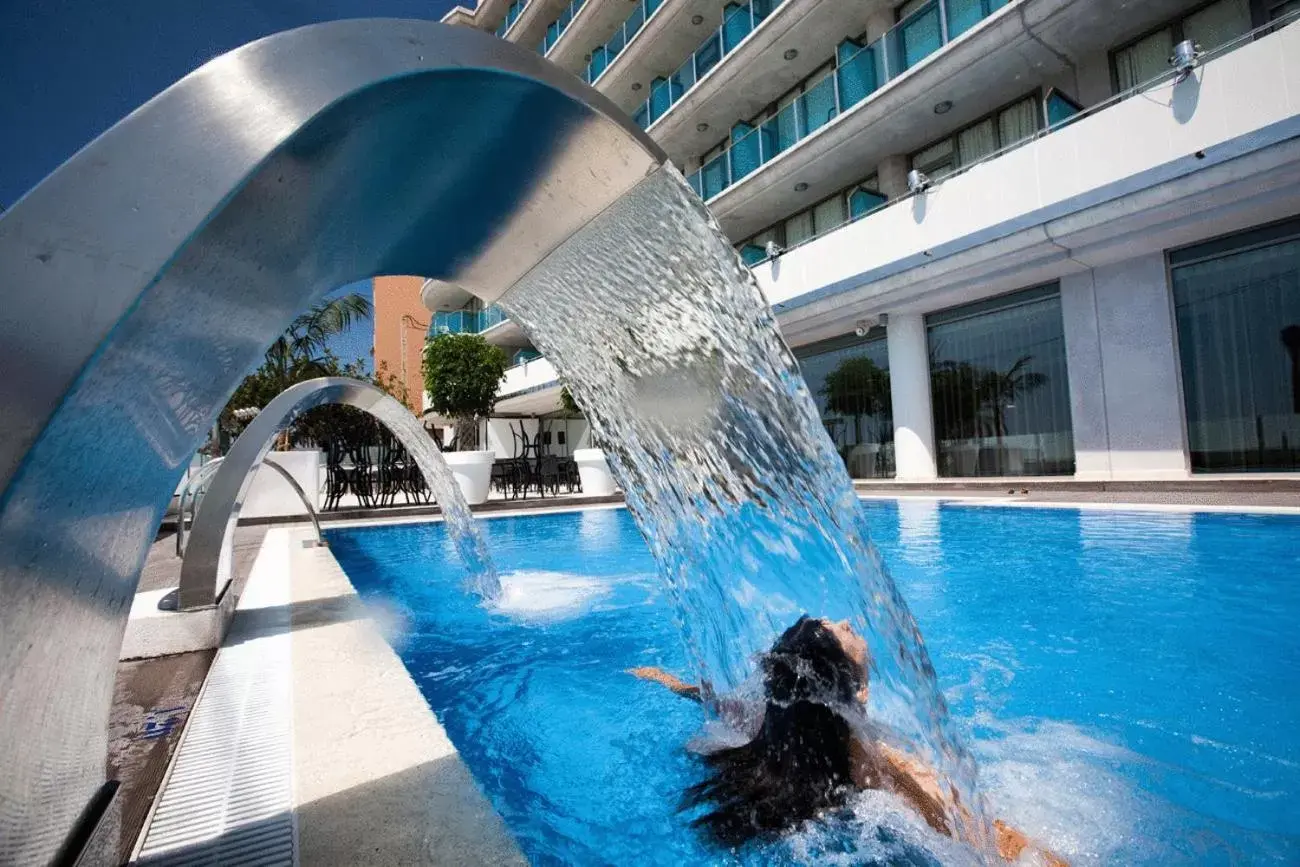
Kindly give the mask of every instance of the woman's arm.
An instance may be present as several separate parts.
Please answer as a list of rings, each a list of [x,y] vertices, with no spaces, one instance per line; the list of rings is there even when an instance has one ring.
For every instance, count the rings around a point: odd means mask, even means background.
[[[875,765],[879,769],[878,775],[885,778],[886,785],[914,806],[932,827],[941,834],[948,835],[947,801],[939,785],[937,775],[900,751],[879,743]],[[1048,867],[1068,867],[1068,863],[1051,851],[1034,843],[1025,834],[998,819],[994,822],[995,842],[1000,857],[1008,862],[1015,862],[1027,850],[1037,852]],[[967,811],[958,803],[958,813],[969,819]],[[867,755],[868,751],[859,745],[856,755]],[[970,832],[969,822],[965,823]]]
[[[658,683],[668,688],[677,695],[690,699],[697,702],[703,702],[700,687],[689,684],[657,667],[637,667],[626,672],[644,680]]]

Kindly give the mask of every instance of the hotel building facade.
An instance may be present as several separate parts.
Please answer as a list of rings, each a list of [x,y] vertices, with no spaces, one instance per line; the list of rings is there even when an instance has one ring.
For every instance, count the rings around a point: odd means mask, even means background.
[[[863,0],[633,0],[482,0],[474,10],[456,8],[443,19],[528,46],[600,90],[653,136],[705,201],[760,284],[822,410],[823,420],[854,478],[916,480],[969,477],[1062,476],[1088,480],[1170,480],[1201,474],[1293,472],[1300,468],[1300,31],[1300,0]],[[430,331],[479,331],[513,358],[489,438],[499,457],[511,456],[510,426],[529,431],[560,405],[555,370],[501,312],[445,286],[433,295]],[[581,436],[571,429],[561,453]]]

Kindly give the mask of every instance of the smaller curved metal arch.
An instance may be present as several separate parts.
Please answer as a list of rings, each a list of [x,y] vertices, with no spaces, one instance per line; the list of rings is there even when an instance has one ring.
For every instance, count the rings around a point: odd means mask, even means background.
[[[274,437],[305,411],[327,404],[343,404],[368,412],[391,431],[419,466],[444,515],[459,552],[471,571],[481,576],[478,591],[491,597],[499,586],[484,544],[474,527],[472,514],[440,450],[407,408],[371,383],[340,377],[324,377],[293,385],[270,402],[235,441],[204,495],[192,525],[181,572],[177,604],[182,611],[215,605],[218,573],[223,542],[233,531],[255,474],[273,444]]]
[[[220,466],[225,458],[219,457],[203,465],[197,472],[190,475],[182,488],[178,498],[177,511],[176,556],[182,557],[185,550],[185,538],[188,531],[185,519],[187,502],[193,499],[196,505],[201,500],[200,491],[206,486],[208,479]]]

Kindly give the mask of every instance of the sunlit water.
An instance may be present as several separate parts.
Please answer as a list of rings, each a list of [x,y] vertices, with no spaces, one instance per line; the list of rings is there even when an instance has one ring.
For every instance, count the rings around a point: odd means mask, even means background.
[[[605,449],[653,557],[685,641],[687,673],[719,692],[734,688],[753,674],[754,653],[766,648],[802,614],[850,620],[867,640],[873,660],[872,712],[931,766],[974,815],[970,823],[954,813],[949,824],[984,829],[975,767],[951,726],[916,624],[862,532],[851,483],[755,280],[693,191],[670,166],[649,177],[544,260],[498,302],[562,374]]]
[[[1300,518],[997,508],[904,501],[865,506],[872,533],[925,633],[956,725],[978,758],[991,811],[1078,864],[1278,864],[1300,862],[1300,677],[1300,643],[1293,638],[1300,611]],[[706,723],[699,707],[622,671],[643,664],[685,673],[689,663],[654,561],[627,513],[618,510],[481,521],[504,578],[495,604],[483,607],[457,589],[465,574],[444,531],[434,523],[330,532],[331,547],[367,602],[378,611],[409,670],[531,862],[541,864],[654,864],[719,863],[962,864],[972,856],[934,835],[890,795],[864,794],[847,809],[776,844],[731,855],[708,847],[675,811],[681,791],[703,773],[687,746]]]

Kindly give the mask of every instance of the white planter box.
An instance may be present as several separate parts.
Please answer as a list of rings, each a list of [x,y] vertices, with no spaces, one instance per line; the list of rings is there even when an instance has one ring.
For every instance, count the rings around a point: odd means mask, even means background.
[[[573,452],[573,457],[576,462],[584,496],[607,496],[615,493],[617,489],[614,479],[609,469],[603,449],[578,449]]]
[[[467,502],[471,505],[481,504],[487,501],[490,487],[491,471],[495,457],[495,452],[491,450],[464,452],[447,452],[444,456]]]
[[[275,470],[261,467],[257,471],[239,513],[241,518],[255,518],[299,516],[307,513],[300,497]],[[296,450],[296,451],[268,453],[264,461],[275,463],[288,472],[302,488],[313,508],[319,511],[321,503],[321,452],[317,450]]]

